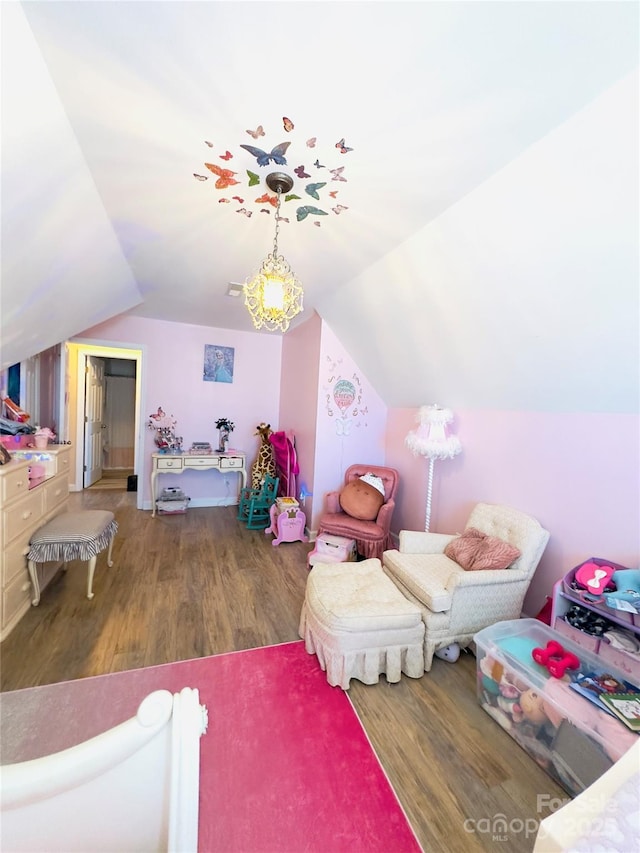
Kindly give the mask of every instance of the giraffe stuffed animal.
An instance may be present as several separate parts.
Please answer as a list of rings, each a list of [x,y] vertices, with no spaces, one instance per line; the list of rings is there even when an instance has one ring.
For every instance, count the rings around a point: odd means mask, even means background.
[[[261,443],[258,450],[258,454],[251,468],[251,486],[253,489],[260,488],[267,474],[275,477],[276,473],[275,459],[272,446],[269,441],[269,437],[272,433],[270,425],[263,422],[257,426],[255,435],[260,436]]]

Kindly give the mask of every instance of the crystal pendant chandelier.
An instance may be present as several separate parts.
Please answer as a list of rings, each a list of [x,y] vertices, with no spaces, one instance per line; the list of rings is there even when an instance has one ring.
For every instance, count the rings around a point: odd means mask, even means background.
[[[303,289],[285,258],[278,254],[278,239],[280,216],[281,196],[282,192],[289,192],[294,184],[292,178],[285,173],[275,172],[268,175],[265,179],[268,187],[277,194],[277,202],[275,218],[275,233],[272,252],[267,256],[258,272],[246,281],[244,288],[245,304],[249,311],[256,329],[264,328],[270,331],[286,331],[292,319],[303,310]]]

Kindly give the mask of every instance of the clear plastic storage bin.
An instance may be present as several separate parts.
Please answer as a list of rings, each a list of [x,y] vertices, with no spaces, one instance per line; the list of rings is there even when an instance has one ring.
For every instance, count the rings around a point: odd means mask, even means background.
[[[604,772],[636,742],[638,735],[598,704],[597,690],[586,690],[591,700],[570,686],[579,676],[595,675],[595,686],[605,684],[613,692],[625,692],[629,684],[628,677],[594,654],[534,618],[496,623],[475,635],[477,662],[477,687],[480,704],[540,766],[572,795],[581,792]],[[564,650],[575,655],[580,663],[577,670],[567,670],[563,678],[553,677],[546,667],[535,662],[532,656],[533,648],[546,648],[550,641],[557,641]]]

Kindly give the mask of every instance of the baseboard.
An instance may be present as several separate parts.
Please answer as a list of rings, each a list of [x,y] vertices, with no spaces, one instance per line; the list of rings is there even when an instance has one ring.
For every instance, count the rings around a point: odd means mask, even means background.
[[[229,506],[236,506],[239,502],[237,498],[197,498],[190,500],[189,507],[206,507]],[[142,510],[152,510],[153,506],[151,500],[145,500],[142,504]]]

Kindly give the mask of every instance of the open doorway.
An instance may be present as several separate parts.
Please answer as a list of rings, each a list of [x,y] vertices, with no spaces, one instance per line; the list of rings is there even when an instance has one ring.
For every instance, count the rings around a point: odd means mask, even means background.
[[[67,364],[65,372],[66,380],[64,392],[67,436],[75,447],[75,481],[71,489],[125,487],[132,475],[139,476],[142,463],[141,447],[142,349],[68,342],[65,346]],[[141,509],[142,494],[138,491],[137,502]]]
[[[127,488],[130,476],[134,474],[135,462],[136,360],[132,359],[87,355],[85,375],[84,437],[83,488]]]

